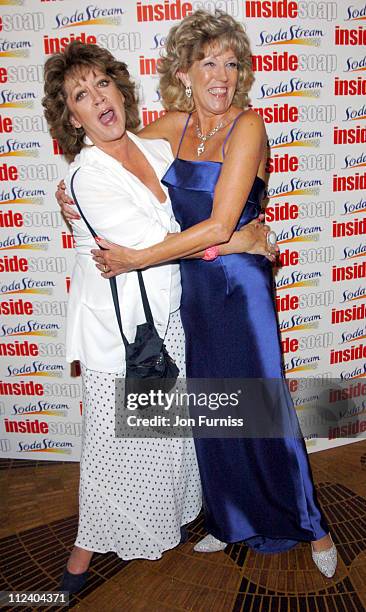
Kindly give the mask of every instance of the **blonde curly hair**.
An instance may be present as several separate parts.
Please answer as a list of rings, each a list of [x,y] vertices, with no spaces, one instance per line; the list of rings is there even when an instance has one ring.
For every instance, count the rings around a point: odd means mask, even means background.
[[[191,15],[183,19],[180,24],[172,28],[168,35],[165,47],[165,55],[159,60],[157,69],[160,75],[160,92],[165,109],[189,112],[194,111],[194,100],[185,96],[185,87],[176,74],[180,71],[187,72],[195,61],[203,59],[208,45],[217,45],[220,51],[232,50],[238,61],[238,81],[232,104],[245,109],[249,103],[248,93],[254,81],[249,40],[242,25],[229,15],[217,10],[212,14],[203,10],[198,10]]]

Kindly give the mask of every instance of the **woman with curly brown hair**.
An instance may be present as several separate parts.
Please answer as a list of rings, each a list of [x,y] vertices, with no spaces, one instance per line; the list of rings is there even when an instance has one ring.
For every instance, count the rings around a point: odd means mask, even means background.
[[[80,475],[80,506],[77,538],[65,572],[62,589],[75,592],[84,585],[92,552],[114,551],[123,559],[159,559],[163,551],[178,545],[181,535],[181,527],[195,518],[201,507],[201,490],[193,439],[127,439],[115,437],[115,379],[125,374],[125,355],[109,286],[95,268],[90,252],[95,243],[85,222],[79,218],[72,221],[76,255],[69,296],[66,341],[67,361],[80,360],[83,388],[83,427]],[[169,144],[163,140],[145,141],[130,132],[139,124],[134,86],[124,63],[116,60],[108,51],[97,46],[73,42],[64,51],[49,58],[45,66],[45,95],[43,103],[52,136],[58,140],[66,157],[71,162],[67,183],[73,182],[76,197],[89,224],[102,237],[138,248],[145,248],[178,231],[167,192],[159,182],[173,159]],[[181,291],[179,267],[176,263],[144,270],[143,277],[156,328],[171,355],[178,363],[181,378],[185,375],[184,336],[179,313]],[[123,330],[130,343],[134,340],[137,326],[145,321],[137,274],[121,274],[117,280]],[[234,251],[250,243],[265,253],[265,231],[252,223],[252,230],[237,232],[232,241],[222,247],[222,253]]]
[[[219,246],[229,240],[233,232],[259,216],[265,186],[266,136],[262,118],[248,107],[248,92],[253,81],[249,43],[243,27],[230,16],[197,11],[169,31],[164,54],[159,66],[162,101],[169,113],[143,131],[143,138],[161,137],[169,141],[176,158],[161,181],[168,187],[175,216],[181,227],[182,233],[156,245],[140,250],[102,244],[107,250],[93,253],[100,270],[109,270],[105,277],[185,257],[199,249],[207,249],[202,260],[181,260],[182,285],[183,293],[181,311],[186,337],[187,377],[192,378],[278,380],[277,389],[282,389],[273,407],[290,435],[281,438],[233,439],[195,439],[202,484],[208,536],[194,548],[198,551],[207,552],[223,549],[226,542],[245,540],[248,545],[261,552],[277,552],[287,550],[302,540],[311,542],[313,559],[322,573],[330,578],[335,572],[337,555],[327,524],[317,502],[306,450],[298,425],[295,411],[285,387],[279,335],[273,297],[273,283],[270,263],[261,256],[244,253],[220,257]],[[252,411],[258,407],[248,405],[247,410]]]
[[[65,571],[61,588],[73,593],[81,589],[87,578],[87,570],[93,553],[113,551],[123,559],[159,559],[164,551],[177,545],[181,537],[181,526],[194,519],[201,507],[200,482],[193,442],[189,439],[146,438],[134,439],[115,436],[115,380],[125,374],[125,355],[109,286],[95,268],[90,251],[96,243],[83,220],[72,222],[76,254],[69,295],[66,340],[67,361],[80,360],[83,386],[83,424],[79,500],[79,521],[77,538]],[[121,240],[135,247],[144,247],[162,240],[168,232],[178,231],[169,200],[159,181],[171,161],[170,146],[164,141],[144,142],[126,128],[135,128],[139,121],[134,87],[125,64],[116,60],[106,49],[74,42],[62,53],[50,57],[45,64],[45,113],[52,135],[58,139],[67,158],[71,161],[68,184],[74,174],[74,190],[86,219],[97,233],[111,240]],[[184,376],[184,337],[179,312],[181,288],[179,266],[174,264],[144,271],[143,276],[157,330]],[[132,343],[138,325],[145,321],[138,281],[135,273],[119,276],[117,282],[124,333]]]

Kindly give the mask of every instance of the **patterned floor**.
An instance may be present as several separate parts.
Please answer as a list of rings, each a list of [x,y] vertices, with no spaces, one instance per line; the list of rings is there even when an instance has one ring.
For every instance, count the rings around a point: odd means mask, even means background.
[[[112,554],[96,555],[92,561],[91,576],[85,589],[70,600],[70,609],[100,612],[162,612],[177,611],[212,612],[366,612],[366,440],[354,444],[313,454],[310,458],[320,501],[330,524],[339,555],[339,565],[333,580],[324,579],[312,563],[309,546],[301,544],[287,553],[272,555],[255,554],[243,544],[230,545],[224,552],[202,555],[192,551],[193,544],[205,533],[201,516],[189,528],[189,541],[164,555],[161,560],[124,562]],[[76,533],[77,509],[78,464],[2,459],[0,463],[1,514],[0,529],[0,590],[56,590]],[[66,609],[57,607],[39,609]],[[23,611],[32,608],[18,607]]]

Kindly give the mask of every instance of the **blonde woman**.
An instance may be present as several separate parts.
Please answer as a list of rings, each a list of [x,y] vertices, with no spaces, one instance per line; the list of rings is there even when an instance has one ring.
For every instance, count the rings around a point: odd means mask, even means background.
[[[273,297],[273,285],[270,262],[262,256],[245,253],[220,256],[220,249],[238,229],[259,216],[265,184],[266,136],[263,121],[254,111],[248,109],[248,92],[253,81],[249,43],[243,27],[229,15],[197,11],[170,30],[165,49],[165,56],[159,64],[161,96],[168,113],[141,133],[144,138],[164,137],[171,145],[175,159],[161,181],[168,188],[175,216],[183,233],[140,251],[101,243],[107,250],[103,252],[94,251],[94,257],[105,277],[181,258],[182,294],[181,314],[186,336],[187,377],[196,378],[254,378],[284,380],[279,335]],[[337,555],[328,527],[317,501],[306,450],[289,395],[285,393],[277,408],[279,416],[294,435],[280,439],[196,439],[196,447],[202,484],[208,536],[194,548],[202,552],[220,550],[229,542],[245,540],[248,546],[263,552],[281,552],[294,546],[301,540],[310,542],[313,560],[324,575],[331,578],[336,570]],[[183,260],[196,251],[207,249],[203,260]]]

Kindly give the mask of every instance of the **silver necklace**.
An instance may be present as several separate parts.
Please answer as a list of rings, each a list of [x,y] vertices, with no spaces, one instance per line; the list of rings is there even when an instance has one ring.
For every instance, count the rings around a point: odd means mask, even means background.
[[[204,135],[202,134],[197,121],[195,128],[198,139],[201,141],[198,147],[197,148],[197,155],[198,157],[205,152],[205,144],[207,140],[213,136],[223,127],[224,127],[224,121],[221,121],[218,125],[211,130],[208,134]]]

